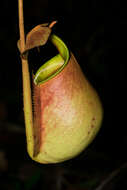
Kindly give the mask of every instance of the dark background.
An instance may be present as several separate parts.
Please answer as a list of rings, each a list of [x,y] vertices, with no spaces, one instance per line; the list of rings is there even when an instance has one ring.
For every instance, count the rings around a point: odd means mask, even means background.
[[[57,20],[58,22],[54,27],[53,32],[62,38],[72,51],[76,57],[84,73],[98,92],[104,108],[104,118],[101,130],[93,142],[82,154],[75,158],[62,164],[50,165],[41,165],[32,161],[27,154],[24,127],[22,95],[22,77],[20,57],[17,47],[17,40],[19,39],[18,18],[18,8],[17,1],[2,0],[0,8],[0,56],[0,135],[0,189],[5,190],[17,189],[35,190],[33,189],[78,190],[88,190],[95,189],[105,178],[122,165],[127,162],[127,158],[126,149],[127,145],[126,106],[126,59],[127,29],[127,21],[126,6],[110,1],[109,5],[104,7],[104,1],[98,0],[80,0],[76,1],[68,0],[60,1],[56,0],[52,1],[46,0],[30,0],[24,1],[24,6],[25,28],[26,33],[38,24]],[[116,179],[111,183],[106,185],[105,189],[121,189],[126,185],[124,180],[127,173],[125,168],[124,172],[120,172]],[[104,37],[105,30],[105,39]]]

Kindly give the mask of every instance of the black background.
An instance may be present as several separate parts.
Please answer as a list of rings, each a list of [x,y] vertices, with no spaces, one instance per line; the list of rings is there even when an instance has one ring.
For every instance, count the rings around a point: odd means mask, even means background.
[[[93,142],[83,153],[76,158],[65,163],[59,167],[64,167],[68,168],[71,164],[72,169],[85,167],[86,168],[95,168],[95,174],[99,167],[103,170],[103,172],[117,167],[126,161],[127,157],[126,150],[127,145],[126,102],[126,59],[127,29],[127,21],[126,6],[117,3],[112,1],[104,7],[104,2],[99,0],[74,1],[70,0],[59,1],[41,0],[26,0],[24,4],[25,29],[26,33],[38,24],[57,20],[58,22],[54,27],[53,32],[61,37],[75,55],[84,73],[98,92],[104,108],[104,118],[101,129],[95,140]],[[21,167],[20,163],[26,162],[26,160],[33,165],[37,165],[31,161],[26,152],[25,137],[24,133],[21,135],[12,130],[11,132],[11,125],[15,125],[24,131],[23,105],[22,102],[22,77],[20,57],[17,47],[17,40],[19,39],[18,16],[18,8],[17,1],[3,0],[5,1],[1,1],[0,12],[1,23],[0,24],[0,88],[0,132],[0,148],[5,154],[9,164],[16,159],[17,161],[17,167]],[[18,151],[20,146],[20,151],[19,155],[15,152]],[[6,129],[6,125],[10,127]],[[18,136],[22,138],[16,138]],[[7,168],[7,173],[9,173]]]

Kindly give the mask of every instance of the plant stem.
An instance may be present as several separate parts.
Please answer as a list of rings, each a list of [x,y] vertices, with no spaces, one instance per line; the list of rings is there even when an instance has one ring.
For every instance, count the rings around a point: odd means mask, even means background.
[[[33,121],[32,104],[31,93],[30,76],[28,64],[28,60],[27,58],[25,59],[22,57],[21,56],[22,68],[23,86],[23,95],[24,107],[25,125],[26,129],[27,145],[27,149],[30,156],[33,157],[34,145],[33,128]],[[19,19],[19,23],[20,39],[20,48],[21,54],[25,49],[25,40],[24,25],[23,8],[23,0],[18,0]]]
[[[127,163],[124,163],[123,165],[112,172],[111,172],[109,176],[106,176],[108,177],[104,179],[95,190],[103,190],[106,185],[114,178],[119,174],[122,170],[127,168]]]
[[[23,8],[23,0],[18,0],[18,4],[19,16],[19,25],[20,39],[21,52],[23,52],[25,49],[25,38],[24,27],[24,23]]]

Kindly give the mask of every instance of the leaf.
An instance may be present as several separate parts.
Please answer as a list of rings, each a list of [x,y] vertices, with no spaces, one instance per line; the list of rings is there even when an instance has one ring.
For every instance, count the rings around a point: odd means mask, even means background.
[[[51,33],[51,28],[48,27],[48,24],[41,24],[39,25],[38,25],[35,27],[27,34],[26,39],[26,44],[25,51],[27,51],[33,48],[44,45],[44,43],[45,45]]]
[[[51,24],[47,23],[38,25],[31,30],[26,36],[25,50],[22,53],[21,50],[20,39],[18,40],[17,45],[23,59],[27,59],[28,54],[28,50],[33,49],[33,48],[45,45],[51,33],[51,29],[57,22],[58,21],[55,21],[51,22]]]

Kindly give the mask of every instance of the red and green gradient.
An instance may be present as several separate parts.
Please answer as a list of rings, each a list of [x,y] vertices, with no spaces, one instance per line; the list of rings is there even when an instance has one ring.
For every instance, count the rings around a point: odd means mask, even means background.
[[[38,162],[43,163],[56,163],[65,161],[74,157],[83,151],[92,141],[96,135],[100,128],[102,120],[103,112],[102,106],[99,98],[96,92],[91,85],[87,80],[84,75],[81,69],[72,53],[69,54],[68,49],[62,40],[58,37],[54,35],[51,35],[50,40],[58,50],[59,54],[47,62],[39,68],[34,77],[33,94],[33,103],[34,107],[33,114],[33,122],[32,129],[30,129],[30,126],[26,126],[27,136],[27,145],[29,154],[32,159]],[[29,130],[30,130],[31,138],[29,138]]]

